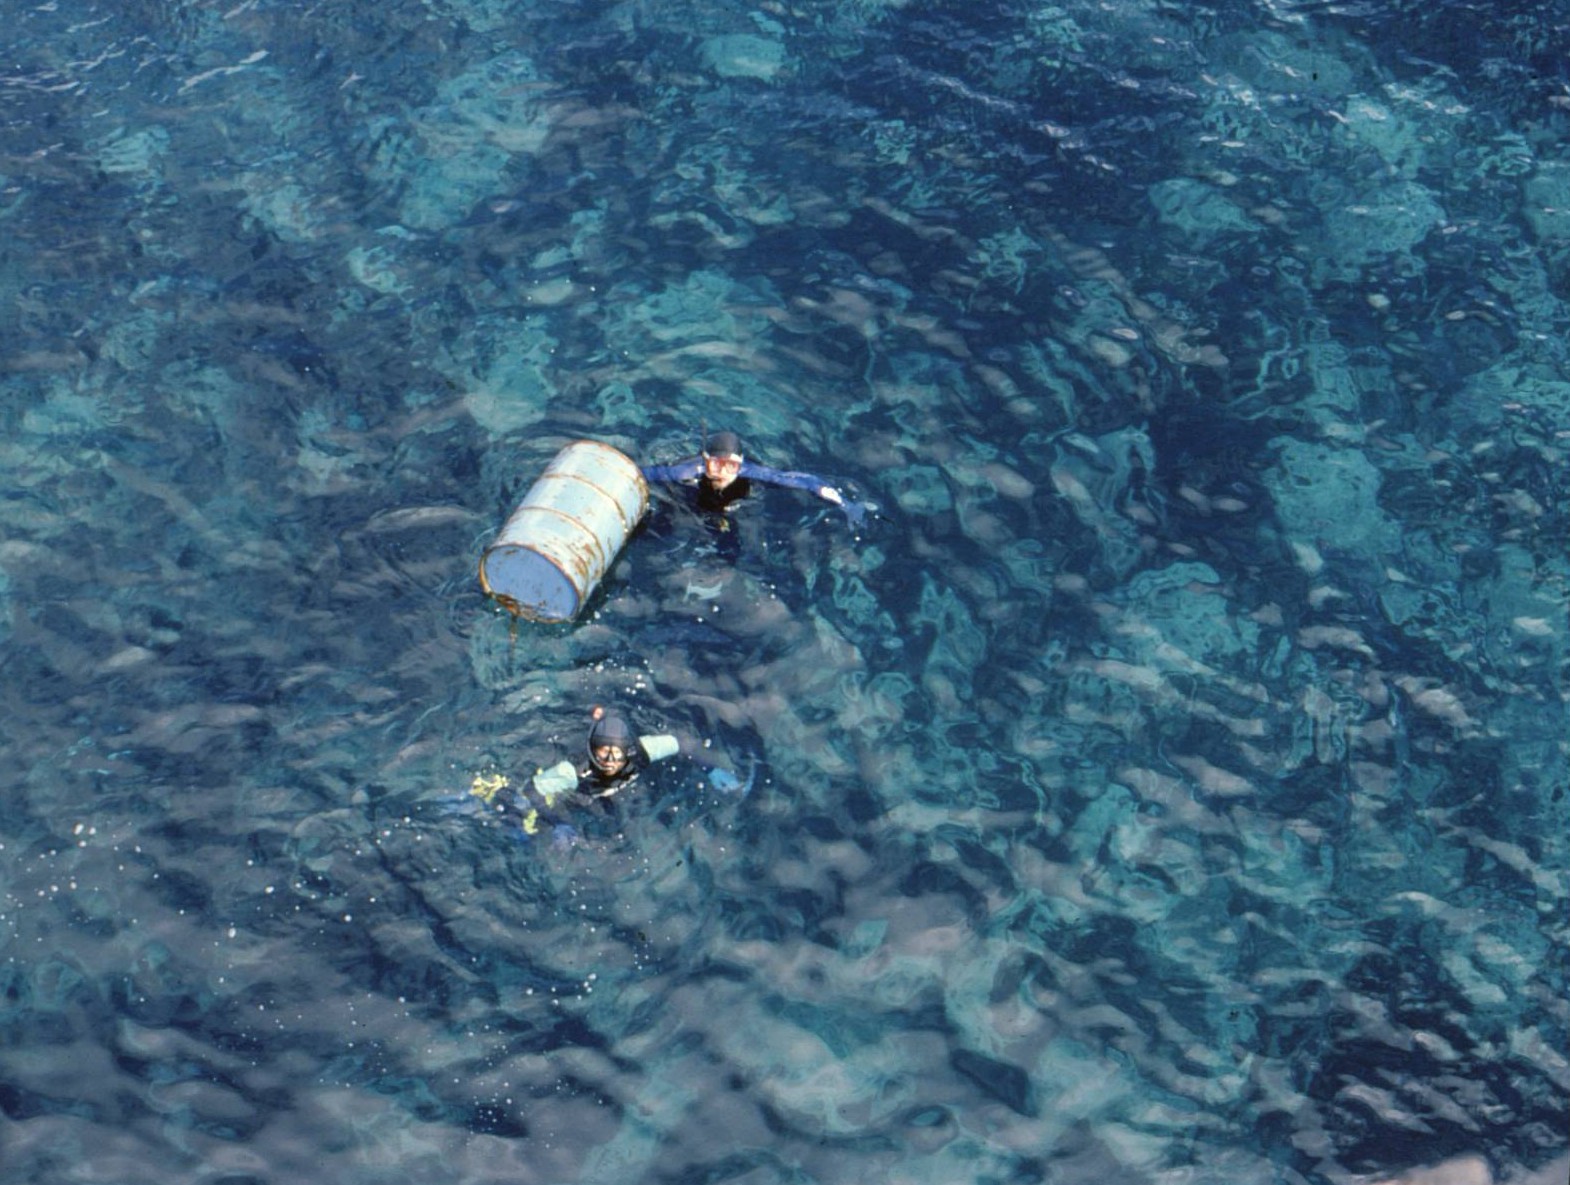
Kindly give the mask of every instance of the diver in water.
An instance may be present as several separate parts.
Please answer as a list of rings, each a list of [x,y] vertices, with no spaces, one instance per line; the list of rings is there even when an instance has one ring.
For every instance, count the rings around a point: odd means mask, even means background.
[[[676,737],[663,734],[638,737],[624,717],[596,706],[586,746],[587,762],[577,766],[565,760],[535,775],[531,786],[548,804],[563,793],[571,791],[585,799],[608,799],[631,785],[642,771],[652,764],[676,756],[682,746]]]
[[[675,755],[681,750],[677,737],[662,735],[638,737],[624,718],[595,706],[586,745],[586,760],[579,763],[565,760],[537,772],[524,786],[514,789],[507,777],[497,774],[476,774],[469,794],[504,816],[514,816],[525,835],[533,836],[545,829],[557,846],[570,845],[580,837],[577,829],[563,816],[574,807],[589,807],[605,814],[613,797],[630,786],[647,766]]]
[[[577,763],[565,760],[537,772],[522,789],[510,790],[506,777],[477,775],[470,793],[499,812],[515,814],[525,834],[534,835],[545,825],[558,842],[571,842],[578,834],[563,816],[563,809],[588,808],[603,814],[609,812],[614,798],[630,788],[646,768],[682,753],[680,739],[668,734],[638,735],[623,716],[596,706],[586,744],[586,760]],[[751,789],[752,777],[742,784],[737,775],[716,766],[709,769],[708,782],[712,788],[726,794],[744,794]],[[695,756],[700,765],[710,765],[706,755]]]
[[[802,472],[780,470],[745,460],[737,434],[721,430],[708,436],[701,454],[672,464],[643,467],[642,474],[647,482],[696,486],[698,508],[703,511],[726,513],[732,504],[746,497],[751,491],[752,482],[806,491],[843,510],[853,522],[861,521],[866,509],[863,504],[847,500],[839,491],[818,476]]]
[[[579,763],[565,760],[540,771],[502,809],[510,808],[520,815],[524,830],[533,835],[541,821],[558,822],[553,816],[560,806],[592,807],[603,813],[610,807],[609,800],[631,786],[648,766],[679,754],[682,745],[676,737],[663,734],[638,736],[624,717],[595,706],[586,745],[586,760]]]

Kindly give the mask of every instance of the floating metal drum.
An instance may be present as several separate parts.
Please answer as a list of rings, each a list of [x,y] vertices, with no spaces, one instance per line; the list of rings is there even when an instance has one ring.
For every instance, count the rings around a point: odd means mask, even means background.
[[[515,615],[539,622],[567,622],[576,617],[648,508],[648,487],[636,463],[617,449],[598,442],[583,440],[566,445],[551,461],[481,558],[479,575],[482,589]]]

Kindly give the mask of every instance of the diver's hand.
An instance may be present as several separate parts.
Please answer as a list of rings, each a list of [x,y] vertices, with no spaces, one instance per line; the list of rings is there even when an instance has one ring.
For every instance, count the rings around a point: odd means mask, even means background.
[[[722,794],[744,797],[752,790],[757,775],[758,763],[757,758],[751,758],[749,766],[749,772],[744,781],[735,773],[721,767],[714,767],[708,771],[708,781],[711,788]]]
[[[869,515],[875,515],[879,509],[875,503],[848,499],[838,490],[829,486],[821,486],[817,492],[821,499],[840,509],[852,527],[859,527],[864,525]]]
[[[852,527],[859,528],[865,525],[869,516],[875,516],[879,509],[876,503],[868,501],[860,501],[850,500],[843,503],[841,508],[848,522]]]

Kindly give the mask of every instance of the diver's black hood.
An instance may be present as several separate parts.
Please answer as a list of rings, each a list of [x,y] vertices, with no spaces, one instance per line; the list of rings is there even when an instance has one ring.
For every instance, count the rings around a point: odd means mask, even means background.
[[[637,740],[636,735],[626,720],[618,714],[608,713],[593,723],[588,736],[587,747],[591,754],[595,748],[608,745],[620,748],[630,753]]]
[[[728,431],[721,431],[711,434],[705,444],[704,451],[706,456],[725,458],[741,458],[743,454],[739,438],[735,433]]]

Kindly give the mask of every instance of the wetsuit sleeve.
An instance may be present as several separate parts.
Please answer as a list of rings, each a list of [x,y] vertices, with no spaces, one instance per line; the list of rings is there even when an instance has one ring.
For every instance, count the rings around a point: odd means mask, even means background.
[[[558,797],[576,789],[580,777],[571,762],[563,760],[555,765],[536,774],[532,781],[534,791],[547,807],[552,806]]]
[[[679,740],[675,736],[663,734],[640,737],[639,743],[651,763],[665,760],[678,754],[680,750]]]
[[[835,505],[842,504],[843,498],[836,489],[821,477],[806,472],[777,470],[770,467],[747,462],[742,465],[741,476],[769,485],[807,491]]]
[[[671,465],[658,465],[642,467],[641,471],[646,483],[683,483],[696,481],[702,473],[702,460],[696,457],[684,460]]]

